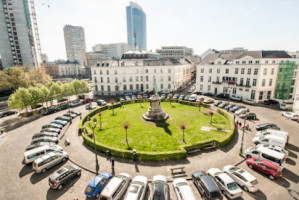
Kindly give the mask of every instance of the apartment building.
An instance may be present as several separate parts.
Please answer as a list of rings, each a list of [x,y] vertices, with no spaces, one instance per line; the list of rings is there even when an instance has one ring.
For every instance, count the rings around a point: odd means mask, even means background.
[[[250,99],[257,102],[272,98],[277,98],[281,97],[286,98],[292,98],[293,92],[292,87],[294,87],[296,70],[294,67],[291,74],[288,75],[292,84],[288,86],[290,90],[285,92],[284,94],[275,94],[276,91],[281,91],[281,88],[289,84],[280,80],[277,82],[277,77],[281,75],[285,69],[285,66],[293,65],[292,58],[284,51],[253,51],[241,52],[232,51],[225,53],[217,53],[211,54],[201,61],[197,68],[196,90],[202,92],[210,92],[214,94],[225,93],[231,95],[235,95],[240,96],[244,99]]]
[[[194,49],[183,46],[162,46],[161,49],[156,49],[156,52],[160,54],[162,58],[168,58],[179,59],[187,57],[189,57],[193,56],[193,50]]]
[[[152,91],[154,82],[156,80],[159,91],[167,90],[171,91],[176,90],[183,85],[190,81],[195,70],[195,66],[191,64],[184,59],[178,60],[161,59],[159,54],[143,51],[129,51],[122,56],[122,59],[118,60],[108,60],[97,63],[96,65],[91,67],[92,81],[95,89],[94,92],[95,95],[118,95],[123,94],[126,92],[141,92]]]

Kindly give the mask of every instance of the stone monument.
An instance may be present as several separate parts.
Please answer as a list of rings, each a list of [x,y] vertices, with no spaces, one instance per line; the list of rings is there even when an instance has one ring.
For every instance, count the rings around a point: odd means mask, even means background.
[[[169,116],[163,110],[160,105],[160,98],[157,91],[157,84],[155,80],[154,82],[154,94],[151,98],[150,96],[150,108],[149,106],[148,112],[142,115],[143,119],[147,120],[148,121],[165,121],[167,120]]]

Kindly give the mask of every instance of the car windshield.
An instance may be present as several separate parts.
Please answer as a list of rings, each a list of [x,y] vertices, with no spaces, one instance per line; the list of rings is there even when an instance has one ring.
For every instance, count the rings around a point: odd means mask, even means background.
[[[241,168],[235,167],[234,167],[229,170],[231,171],[237,171]]]
[[[211,192],[210,195],[212,198],[221,198],[221,196],[220,192]]]
[[[85,190],[85,191],[89,193],[93,193],[95,190],[95,188],[90,186],[87,186]]]
[[[130,189],[129,187],[129,192],[132,193],[137,193],[138,192],[138,188],[140,188],[136,185],[131,185]]]
[[[184,182],[180,183],[178,183],[177,186],[187,186],[188,184]]]
[[[228,183],[227,186],[228,189],[231,190],[235,190],[239,188],[239,186],[234,182],[230,183]]]
[[[257,185],[258,183],[257,179],[256,179],[252,181],[251,182],[252,185]]]
[[[279,166],[276,170],[277,173],[278,171],[278,173],[282,171],[280,167]]]

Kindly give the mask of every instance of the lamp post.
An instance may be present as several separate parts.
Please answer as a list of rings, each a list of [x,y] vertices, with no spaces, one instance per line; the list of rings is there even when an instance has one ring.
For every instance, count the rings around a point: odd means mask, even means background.
[[[95,137],[94,130],[96,127],[97,120],[95,117],[93,120],[94,126],[91,126],[90,121],[90,117],[88,117],[89,124],[93,131],[93,135],[94,145],[95,153],[96,167],[96,171],[97,175],[99,171],[99,166],[97,157],[97,153],[95,141]]]
[[[101,118],[101,112],[98,113],[100,114],[98,114],[100,118],[100,131],[102,127]]]
[[[244,118],[244,123],[242,137],[241,145],[240,152],[241,157],[243,153],[243,144],[244,138],[245,126],[247,117]]]

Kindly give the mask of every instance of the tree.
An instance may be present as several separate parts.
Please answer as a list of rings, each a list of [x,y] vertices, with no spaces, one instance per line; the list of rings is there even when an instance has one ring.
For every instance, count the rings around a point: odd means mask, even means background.
[[[200,98],[200,101],[198,103],[199,111],[200,113],[201,107],[202,103],[203,105],[204,98]]]
[[[130,126],[129,122],[125,121],[123,124],[123,127],[126,131],[126,142],[129,149],[129,145],[127,137],[127,130]]]
[[[61,88],[62,96],[67,97],[68,97],[68,102],[69,100],[69,96],[74,94],[73,88],[71,84],[69,83],[65,83],[63,84],[62,84]]]
[[[208,110],[207,112],[208,116],[209,114],[211,118],[210,119],[210,125],[212,125],[212,118],[214,114],[215,116],[215,112],[212,110]]]
[[[181,122],[181,123],[180,127],[183,132],[183,142],[186,143],[185,140],[184,135],[184,131],[186,128],[186,123],[185,122]]]
[[[12,94],[9,98],[8,104],[10,108],[15,108],[21,110],[26,109],[26,113],[27,111],[27,107],[32,104],[32,99],[31,95],[28,91],[28,89],[24,88],[19,88],[16,92]]]
[[[31,84],[31,85],[35,85],[39,83],[44,84],[45,84],[51,81],[53,79],[47,74],[46,73],[44,68],[39,68],[35,69],[36,68],[29,70],[28,74],[29,80]]]
[[[111,104],[110,108],[112,109],[113,115],[115,114],[114,111],[114,104],[117,102],[113,99],[112,99],[108,102]]]
[[[50,90],[45,86],[41,84],[37,84],[36,87],[37,87],[41,90],[42,94],[41,98],[41,102],[46,102],[47,107],[48,109],[48,103],[51,99],[50,94]]]
[[[8,90],[15,91],[21,87],[27,88],[30,84],[30,82],[27,73],[25,73],[21,67],[11,67],[4,69],[2,73],[1,71],[0,82],[0,90],[3,91],[10,91]]]
[[[172,105],[172,98],[173,98],[172,94],[168,94],[168,99],[170,103],[171,107]]]
[[[89,88],[87,83],[85,82],[87,81],[81,80],[76,79],[72,81],[71,84],[73,88],[74,94],[74,96],[75,94],[77,99],[79,94],[87,93],[89,92]]]
[[[50,88],[50,99],[52,104],[52,100],[59,98],[62,96],[62,91],[60,85],[57,83],[53,83]]]
[[[36,108],[38,103],[41,103],[42,102],[43,94],[41,90],[39,89],[41,88],[31,86],[31,87],[28,88],[28,92],[30,93],[31,97],[31,99],[30,104],[31,108]]]

